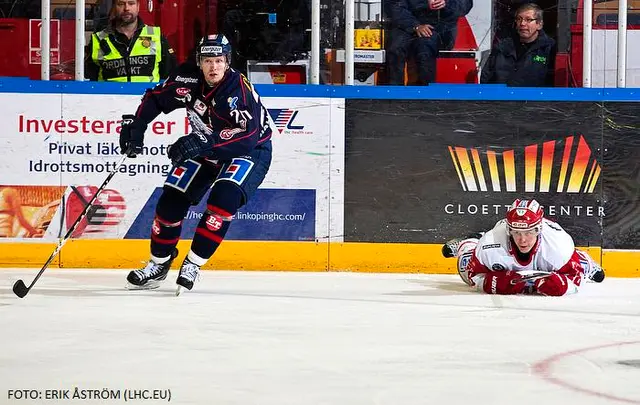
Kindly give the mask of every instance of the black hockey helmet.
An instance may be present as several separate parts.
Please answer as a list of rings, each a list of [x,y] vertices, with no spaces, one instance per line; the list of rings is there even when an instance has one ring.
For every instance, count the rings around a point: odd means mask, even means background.
[[[231,45],[227,38],[223,35],[212,34],[202,37],[197,46],[196,51],[196,59],[199,66],[202,57],[226,56],[227,62],[231,64],[231,56],[232,50]]]

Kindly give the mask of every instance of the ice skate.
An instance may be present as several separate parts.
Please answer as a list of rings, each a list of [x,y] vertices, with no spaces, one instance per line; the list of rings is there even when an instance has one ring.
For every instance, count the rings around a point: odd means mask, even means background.
[[[178,297],[184,289],[191,290],[194,284],[199,277],[200,266],[192,262],[187,258],[185,258],[176,281],[177,285],[176,294]]]
[[[455,238],[448,241],[442,246],[442,255],[446,258],[457,257],[459,248],[460,247],[460,243],[467,239],[480,239],[484,233],[482,232],[480,233],[474,233],[462,238]]]
[[[605,276],[605,272],[603,268],[596,262],[593,259],[587,252],[580,250],[576,250],[581,259],[580,263],[582,266],[584,273],[583,280],[591,282],[600,283],[604,280]]]
[[[442,247],[442,255],[446,258],[457,257],[458,251],[458,250],[460,243],[463,239],[461,238],[455,238],[445,242],[445,243]]]
[[[166,262],[161,264],[156,263],[150,259],[146,266],[138,270],[132,271],[128,274],[127,279],[128,282],[127,289],[134,290],[145,290],[158,288],[161,281],[165,280],[170,269],[172,262],[178,254],[178,250],[174,249],[170,259]]]
[[[605,273],[603,268],[598,265],[594,263],[593,263],[590,268],[586,273],[585,275],[587,279],[597,283],[599,283],[603,281],[605,277]]]

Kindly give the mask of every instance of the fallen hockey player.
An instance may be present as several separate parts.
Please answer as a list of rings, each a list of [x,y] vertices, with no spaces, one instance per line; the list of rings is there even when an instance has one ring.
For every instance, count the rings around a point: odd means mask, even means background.
[[[599,282],[604,279],[604,270],[585,252],[576,249],[572,237],[558,224],[544,217],[542,208],[536,200],[516,199],[509,209],[504,219],[496,223],[494,228],[485,233],[473,234],[466,238],[452,239],[443,245],[442,252],[445,257],[457,257],[457,268],[461,278],[467,284],[489,294],[536,294],[550,296],[560,296],[577,292],[584,279]]]

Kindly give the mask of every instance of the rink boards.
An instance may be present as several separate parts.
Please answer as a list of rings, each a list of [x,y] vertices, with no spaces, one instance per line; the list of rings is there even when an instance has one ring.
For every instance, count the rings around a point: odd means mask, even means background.
[[[545,207],[546,216],[557,221],[614,276],[640,276],[640,207],[636,191],[640,180],[638,122],[633,91],[580,89],[516,90],[499,87],[367,88],[277,86],[257,86],[268,110],[273,133],[274,159],[270,172],[253,200],[237,213],[227,238],[208,267],[214,269],[452,273],[456,262],[441,257],[440,244],[451,238],[490,228],[503,216],[507,205],[520,196],[538,199]],[[0,189],[10,188],[19,196],[26,219],[46,231],[42,237],[31,238],[16,224],[11,237],[0,238],[0,266],[38,267],[48,258],[59,237],[66,232],[119,159],[117,147],[120,115],[134,112],[145,86],[86,83],[37,83],[21,80],[1,80],[0,97],[4,110],[0,120],[3,155]],[[132,268],[147,258],[149,230],[162,185],[170,169],[165,147],[190,131],[182,110],[159,116],[148,128],[143,155],[127,161],[98,200],[98,208],[89,221],[84,221],[54,263],[59,267]],[[183,222],[182,241],[190,240],[202,212],[202,204],[191,208]],[[187,241],[178,246],[184,255],[188,250]]]

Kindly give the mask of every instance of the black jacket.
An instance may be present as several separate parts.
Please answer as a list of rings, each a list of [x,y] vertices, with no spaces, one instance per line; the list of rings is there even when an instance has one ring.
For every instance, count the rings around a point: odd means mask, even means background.
[[[528,87],[536,87],[553,86],[553,73],[556,52],[555,41],[546,35],[544,31],[540,31],[538,38],[533,42],[528,50],[518,58],[517,56],[518,36],[504,38],[498,41],[492,49],[488,60],[482,70],[480,83],[503,83],[509,86]]]
[[[428,0],[393,0],[390,7],[391,21],[394,26],[409,33],[413,33],[416,26],[423,24],[430,24],[435,26],[437,24],[457,24],[458,18],[464,16],[469,13],[473,5],[473,0],[448,0],[445,7],[440,10],[431,10],[428,6]]]
[[[131,45],[135,43],[145,25],[139,16],[138,21],[137,28],[131,40],[125,35],[119,32],[111,24],[109,37],[120,54],[124,57],[129,56]],[[176,67],[177,63],[175,54],[164,35],[162,35],[161,39],[162,59],[159,65],[159,74],[161,79],[167,78],[171,72]],[[85,49],[85,78],[92,81],[97,81],[99,77],[99,73],[100,67],[92,60],[93,40],[93,34]]]

